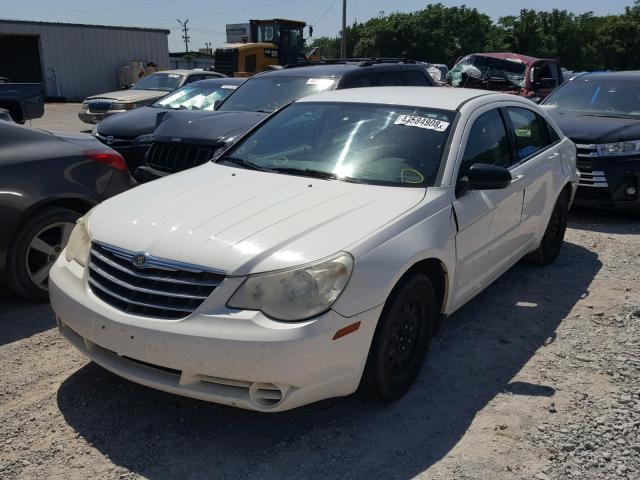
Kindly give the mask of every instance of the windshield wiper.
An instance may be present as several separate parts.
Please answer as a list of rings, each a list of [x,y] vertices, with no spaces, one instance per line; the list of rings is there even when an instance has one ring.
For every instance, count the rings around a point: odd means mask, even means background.
[[[214,163],[220,163],[227,162],[244,167],[248,169],[262,171],[272,171],[267,169],[253,163],[249,162],[237,157],[223,157],[219,159]]]
[[[287,174],[285,173],[329,180],[339,180],[348,182],[353,183],[367,183],[356,178],[345,176],[340,176],[332,172],[325,171],[305,168],[306,169],[290,168],[276,168],[269,170],[272,172]]]

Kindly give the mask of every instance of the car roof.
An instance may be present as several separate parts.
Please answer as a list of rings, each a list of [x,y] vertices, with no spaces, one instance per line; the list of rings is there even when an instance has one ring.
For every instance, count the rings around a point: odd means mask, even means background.
[[[499,59],[517,61],[526,65],[529,65],[535,62],[542,60],[549,60],[515,53],[507,52],[487,52],[485,53],[475,53],[470,55],[477,56],[482,56],[494,58]]]
[[[392,62],[385,62],[369,64],[359,61],[354,62],[327,64],[319,64],[307,66],[293,67],[259,73],[259,77],[271,76],[278,77],[282,76],[293,77],[334,77],[338,78],[349,72],[357,70],[367,71],[369,69],[391,69],[395,68],[404,70],[413,66],[424,69],[424,65],[416,63]]]
[[[201,84],[204,85],[231,85],[238,86],[245,82],[248,78],[238,77],[229,77],[227,78],[213,78],[190,83],[189,85]]]
[[[305,97],[296,102],[336,102],[404,105],[449,110],[458,110],[462,104],[472,99],[483,96],[494,96],[503,99],[506,95],[493,93],[489,91],[463,88],[437,87],[419,87],[397,86],[395,87],[372,87],[338,90],[322,92]]]
[[[630,80],[640,81],[640,70],[636,70],[632,71],[627,71],[605,72],[606,71],[599,72],[586,72],[588,73],[577,74],[576,80],[579,79],[585,79],[587,78],[595,80],[611,80],[632,81]]]
[[[171,74],[180,74],[182,75],[194,73],[217,73],[215,72],[206,72],[205,70],[201,69],[175,69],[171,70],[160,70],[156,72],[152,72],[154,73]]]

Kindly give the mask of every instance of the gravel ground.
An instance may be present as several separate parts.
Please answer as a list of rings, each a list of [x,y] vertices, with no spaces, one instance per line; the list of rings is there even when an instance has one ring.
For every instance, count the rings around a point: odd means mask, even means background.
[[[520,263],[446,322],[412,391],[400,401],[390,406],[376,405],[356,396],[327,401],[282,414],[264,415],[173,396],[127,382],[89,363],[57,335],[49,305],[29,303],[0,290],[0,461],[1,479],[117,479],[145,478],[220,479],[296,478],[465,479],[490,480],[515,479],[640,479],[640,222],[620,215],[576,211],[572,215],[561,257],[549,268]]]
[[[47,103],[45,106],[45,114],[40,118],[29,121],[25,125],[46,130],[91,133],[92,125],[82,122],[78,117],[77,113],[80,109],[80,103]]]

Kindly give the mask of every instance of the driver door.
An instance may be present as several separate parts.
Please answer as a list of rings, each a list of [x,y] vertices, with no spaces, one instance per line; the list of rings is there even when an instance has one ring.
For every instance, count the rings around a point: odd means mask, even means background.
[[[456,261],[457,265],[454,283],[454,304],[457,306],[469,300],[505,269],[510,262],[512,255],[521,235],[521,221],[524,191],[520,179],[516,177],[506,189],[492,190],[471,190],[459,195],[453,203],[458,229],[456,240]],[[479,163],[488,164],[509,168],[512,164],[512,151],[504,119],[499,108],[485,108],[473,115],[467,125],[466,140],[457,178],[462,178],[473,164]]]

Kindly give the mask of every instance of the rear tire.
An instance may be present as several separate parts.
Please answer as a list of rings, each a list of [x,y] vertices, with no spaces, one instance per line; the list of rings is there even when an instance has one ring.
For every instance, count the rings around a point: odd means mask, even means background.
[[[376,329],[359,388],[360,392],[375,400],[389,403],[399,399],[407,392],[414,382],[419,372],[429,348],[434,327],[438,319],[434,289],[429,277],[419,272],[402,280],[394,289],[388,299],[383,310]]]
[[[52,207],[45,207],[31,217],[19,228],[14,237],[8,253],[7,278],[8,286],[15,292],[23,296],[38,300],[45,301],[49,299],[48,286],[48,274],[49,270],[66,245],[70,234],[78,219],[81,215],[74,211],[62,208]]]
[[[563,192],[558,199],[555,205],[540,245],[537,250],[528,254],[525,258],[527,262],[543,265],[551,264],[557,257],[561,249],[564,239],[567,224],[569,207],[567,195]]]

